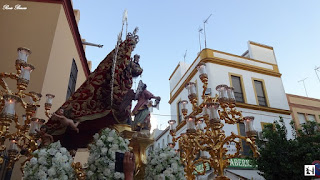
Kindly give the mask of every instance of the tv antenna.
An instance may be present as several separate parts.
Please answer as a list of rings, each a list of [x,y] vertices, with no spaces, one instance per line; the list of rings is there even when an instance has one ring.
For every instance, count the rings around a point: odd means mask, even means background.
[[[305,82],[304,81],[309,77],[307,77],[297,82],[303,82],[304,87],[307,98],[308,96],[307,91],[305,86]]]
[[[319,81],[320,83],[320,79],[319,76],[317,72],[320,72],[319,69],[320,69],[320,65],[319,67],[315,67],[315,69],[314,69],[316,74]]]
[[[199,41],[200,51],[199,51],[200,53],[202,49],[201,46],[201,38],[200,37],[202,33],[203,29],[204,28],[199,27],[198,31],[199,33]]]
[[[187,50],[186,49],[184,56],[184,61],[185,63],[185,59],[187,54]]]
[[[203,24],[204,22],[204,29],[205,43],[205,49],[207,46],[206,41],[206,37],[205,24],[207,24],[209,19],[210,18],[212,14],[210,14],[208,18],[205,20],[204,20]]]

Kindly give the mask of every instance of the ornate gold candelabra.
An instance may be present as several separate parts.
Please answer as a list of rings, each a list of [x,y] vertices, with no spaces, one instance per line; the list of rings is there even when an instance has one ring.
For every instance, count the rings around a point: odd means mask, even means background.
[[[35,117],[36,110],[40,106],[39,103],[42,95],[40,93],[32,92],[25,92],[28,86],[31,72],[35,69],[33,65],[27,63],[28,56],[32,53],[29,49],[20,47],[18,50],[18,58],[15,62],[16,69],[16,73],[0,73],[0,86],[4,89],[0,89],[0,150],[1,154],[0,159],[0,164],[4,163],[4,151],[7,150],[9,158],[9,163],[7,167],[8,169],[12,169],[15,162],[20,159],[21,156],[31,157],[32,152],[38,148],[37,139],[35,135],[44,121]],[[49,118],[49,113],[54,95],[47,94],[47,99],[45,105],[45,113]],[[5,80],[7,79],[16,80],[17,84],[17,92],[11,91]],[[17,116],[15,104],[20,103],[25,112],[22,116]],[[29,101],[25,100],[29,97]]]
[[[237,157],[240,155],[241,145],[241,140],[243,140],[249,145],[253,152],[255,157],[259,155],[259,153],[255,144],[256,132],[254,129],[253,124],[254,117],[250,116],[246,117],[242,117],[242,113],[236,109],[234,91],[233,93],[233,88],[226,85],[220,85],[215,88],[219,94],[214,97],[205,94],[208,84],[208,76],[205,68],[205,64],[201,62],[198,64],[197,69],[200,75],[199,76],[203,84],[203,88],[202,97],[203,101],[199,106],[196,91],[195,83],[191,82],[186,84],[186,88],[188,91],[188,98],[192,105],[192,112],[188,115],[188,111],[187,107],[188,101],[181,101],[182,105],[182,113],[186,122],[187,128],[186,133],[183,133],[176,137],[175,120],[171,120],[168,122],[170,126],[170,132],[173,144],[179,142],[181,153],[181,161],[184,166],[185,175],[188,180],[195,180],[195,172],[200,175],[204,175],[206,172],[206,167],[208,164],[213,168],[216,175],[216,179],[223,180],[230,179],[224,175],[224,170],[229,164],[229,159]],[[246,136],[242,136],[231,132],[231,135],[227,136],[223,130],[224,124],[220,121],[223,120],[228,124],[244,123],[245,125]],[[235,143],[237,150],[235,154],[230,154],[225,146],[230,144],[231,142]],[[203,164],[204,168],[204,171],[200,172],[196,169],[196,165]],[[210,157],[201,156],[197,158],[197,154],[201,154],[204,152],[209,152]]]

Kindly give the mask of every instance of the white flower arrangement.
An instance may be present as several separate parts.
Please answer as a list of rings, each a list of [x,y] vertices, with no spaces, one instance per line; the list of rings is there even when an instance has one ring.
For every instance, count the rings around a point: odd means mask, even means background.
[[[94,180],[105,180],[124,179],[124,173],[115,172],[115,153],[118,152],[124,153],[129,150],[128,146],[130,141],[121,137],[117,134],[115,130],[107,129],[102,130],[100,134],[95,134],[93,143],[89,145],[89,149],[90,154],[88,160],[86,175],[87,175],[87,179]]]
[[[33,157],[30,161],[26,163],[24,170],[24,179],[27,180],[69,180],[76,179],[74,170],[71,165],[72,165],[73,159],[67,149],[61,146],[60,141],[56,141],[58,142],[53,143],[48,146],[33,152]]]
[[[178,155],[172,148],[168,147],[161,149],[157,149],[150,154],[147,159],[146,173],[145,178],[147,180],[180,180],[185,179],[184,174],[184,169],[180,161],[180,157]]]

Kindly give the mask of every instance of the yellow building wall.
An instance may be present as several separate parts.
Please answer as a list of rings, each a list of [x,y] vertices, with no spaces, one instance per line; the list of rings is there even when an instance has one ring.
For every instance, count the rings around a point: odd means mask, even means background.
[[[59,16],[53,42],[51,49],[51,53],[48,59],[49,60],[44,79],[44,82],[42,90],[43,94],[47,93],[51,93],[56,96],[53,101],[52,111],[57,110],[66,100],[67,91],[69,80],[72,63],[73,59],[74,59],[77,65],[78,71],[76,89],[86,80],[86,77],[82,67],[82,64],[80,60],[76,46],[75,46],[73,37],[68,24],[68,21],[65,15],[63,8],[60,8]],[[43,106],[39,108],[39,117],[43,114],[44,110]],[[41,99],[41,104],[45,104],[45,98]]]
[[[0,21],[1,25],[0,32],[1,41],[0,46],[0,72],[15,72],[15,61],[17,58],[17,47],[28,47],[32,52],[28,59],[28,63],[29,63],[35,66],[35,70],[31,74],[31,79],[27,91],[41,92],[44,79],[44,74],[46,73],[47,65],[51,50],[52,44],[61,6],[60,4],[45,3],[5,0],[3,4],[7,4],[14,7],[17,4],[21,4],[21,6],[29,8],[26,10],[0,10]],[[10,88],[15,89],[15,81],[9,82]]]
[[[311,115],[315,115],[316,120],[319,124],[320,122],[320,99],[317,99],[300,96],[295,95],[287,94],[287,98],[289,103],[290,109],[292,111],[292,115],[294,122],[295,120],[296,128],[298,129],[302,128],[301,127],[298,115],[298,113],[304,113],[306,116],[306,120],[308,121],[307,115],[309,114]]]
[[[53,102],[52,113],[65,102],[69,80],[72,62],[73,58],[76,62],[78,70],[76,89],[84,82],[86,78],[67,18],[62,4],[56,3],[48,3],[7,0],[3,0],[1,5],[6,4],[12,7],[19,3],[22,7],[27,7],[27,10],[0,10],[0,37],[1,41],[0,46],[0,72],[16,72],[15,67],[15,61],[17,58],[17,47],[26,47],[31,49],[32,53],[28,59],[28,63],[34,65],[35,69],[31,74],[29,86],[26,92],[32,91],[39,92],[43,95],[40,104],[41,106],[38,110],[36,116],[40,118],[46,119],[44,113],[45,94],[50,93],[56,96]],[[21,179],[22,175],[20,168],[20,163],[25,159],[23,158],[15,164],[11,179]],[[16,90],[16,81],[7,81],[12,90]],[[18,108],[17,113],[22,116],[22,108]],[[79,11],[75,16],[79,21]]]

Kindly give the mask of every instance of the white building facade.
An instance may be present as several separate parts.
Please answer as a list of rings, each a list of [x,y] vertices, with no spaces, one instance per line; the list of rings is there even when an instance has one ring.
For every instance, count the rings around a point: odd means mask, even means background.
[[[243,116],[255,116],[254,125],[255,129],[259,132],[263,129],[265,124],[272,123],[282,117],[288,130],[288,138],[292,138],[290,122],[292,119],[290,110],[274,52],[272,47],[250,41],[248,43],[248,50],[241,56],[210,49],[203,49],[191,65],[180,62],[172,74],[169,79],[170,83],[170,98],[169,103],[171,106],[171,115],[173,119],[177,121],[177,136],[186,131],[186,127],[181,110],[181,100],[188,100],[188,92],[185,86],[188,82],[192,82],[196,83],[196,87],[199,105],[202,101],[201,96],[203,90],[201,81],[197,72],[197,65],[201,62],[206,63],[206,69],[208,76],[208,88],[207,93],[214,97],[217,93],[216,86],[223,84],[234,88],[236,99],[236,106],[237,110],[242,111]],[[223,127],[227,136],[233,132],[240,135],[245,135],[244,124],[231,125],[227,124]],[[156,137],[155,146],[167,139],[168,132],[162,134],[163,137]],[[242,150],[242,154],[246,155],[249,149],[243,146]],[[189,102],[188,109],[188,113],[192,112],[192,107]],[[249,179],[254,178],[253,175],[250,177],[242,177]],[[174,148],[179,149],[179,143]],[[233,173],[231,168],[227,173]],[[231,146],[230,151],[235,150]],[[241,177],[238,173],[236,176]]]

